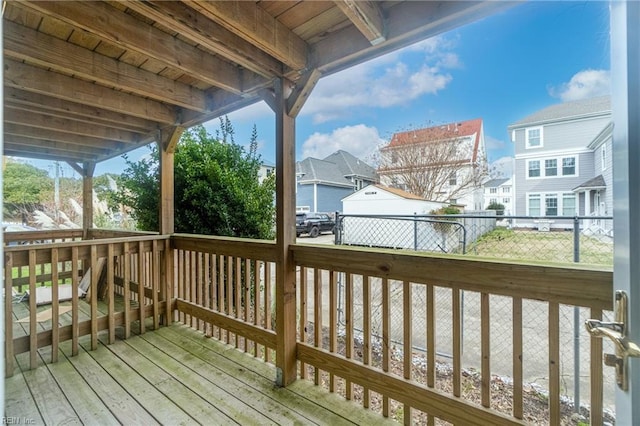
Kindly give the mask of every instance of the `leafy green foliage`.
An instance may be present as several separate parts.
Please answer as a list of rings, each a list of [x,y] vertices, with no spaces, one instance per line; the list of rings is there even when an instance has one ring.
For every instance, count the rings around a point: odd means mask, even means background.
[[[500,211],[504,211],[505,207],[503,204],[496,202],[492,202],[487,206],[487,210],[493,210]]]
[[[430,212],[431,214],[440,215],[451,215],[460,214],[460,210],[458,208],[451,206],[447,206],[434,210]]]
[[[175,232],[268,239],[273,237],[274,192],[275,184],[273,175],[259,184],[260,158],[257,154],[257,136],[255,129],[248,152],[241,146],[233,142],[233,128],[226,118],[215,138],[207,133],[205,127],[197,126],[184,133],[176,150],[174,161],[175,173]],[[124,189],[120,194],[119,201],[132,208],[139,227],[145,230],[158,230],[159,194],[159,164],[157,147],[153,146],[149,157],[135,163],[127,160],[127,168],[119,179],[119,186]]]
[[[26,214],[37,208],[41,209],[42,205],[53,200],[53,191],[54,183],[45,170],[39,169],[31,165],[9,160],[6,164],[3,174],[3,190],[4,194],[3,198],[5,214],[11,216],[24,213]]]

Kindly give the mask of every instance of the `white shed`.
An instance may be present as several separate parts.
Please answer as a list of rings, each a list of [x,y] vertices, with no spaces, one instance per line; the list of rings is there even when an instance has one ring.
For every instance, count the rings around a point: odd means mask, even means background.
[[[423,198],[399,189],[387,187],[379,184],[375,184],[366,187],[342,199],[343,214],[348,215],[385,215],[400,216],[417,214],[422,215],[428,214],[432,211],[447,205],[446,203],[430,201]]]

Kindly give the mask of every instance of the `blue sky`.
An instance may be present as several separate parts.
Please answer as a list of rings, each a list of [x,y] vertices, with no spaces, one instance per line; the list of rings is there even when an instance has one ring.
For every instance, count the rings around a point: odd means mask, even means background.
[[[296,124],[296,155],[299,160],[309,156],[322,158],[342,148],[365,160],[370,160],[377,147],[388,141],[394,132],[477,118],[483,118],[489,162],[499,164],[514,154],[507,130],[509,124],[551,104],[601,95],[609,93],[609,15],[607,2],[593,1],[532,1],[506,10],[496,15],[330,76],[321,79],[299,115]],[[236,143],[248,142],[254,122],[258,129],[259,152],[266,161],[275,160],[273,112],[262,102],[229,115],[236,132]],[[97,165],[96,174],[122,171],[123,163],[120,157]],[[218,126],[218,120],[206,124],[212,133]],[[131,154],[132,159],[146,154],[147,150],[139,150]]]

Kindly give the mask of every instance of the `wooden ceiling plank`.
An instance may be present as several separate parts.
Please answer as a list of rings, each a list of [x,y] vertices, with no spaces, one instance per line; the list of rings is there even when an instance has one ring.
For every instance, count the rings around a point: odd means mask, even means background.
[[[83,48],[10,22],[5,22],[3,27],[4,37],[4,54],[15,59],[28,60],[42,66],[68,73],[106,85],[164,102],[199,111],[206,111],[205,98],[204,93],[188,86],[95,53]]]
[[[383,42],[386,40],[383,14],[381,8],[375,3],[371,1],[353,0],[336,0],[335,3],[340,9],[358,29],[369,41],[374,46]]]
[[[299,37],[288,28],[254,2],[236,1],[191,1],[189,5],[234,33],[260,48],[289,67],[299,71],[307,67],[308,47],[304,40]]]
[[[125,48],[133,50],[191,74],[210,84],[238,94],[242,93],[242,74],[235,65],[209,54],[176,38],[156,28],[141,24],[139,20],[102,2],[64,1],[26,1],[21,3],[42,13],[54,16],[58,19],[93,33],[102,38]]]
[[[152,121],[116,112],[64,100],[36,93],[28,92],[10,87],[4,87],[3,95],[6,105],[12,105],[17,108],[38,108],[43,112],[47,112],[52,115],[76,117],[80,121],[85,121],[139,133],[148,133],[158,128],[158,124]]]
[[[105,147],[82,146],[49,140],[28,138],[28,137],[12,135],[5,135],[4,144],[12,144],[17,146],[41,148],[46,148],[57,151],[74,152],[83,153],[81,154],[97,155],[108,154],[110,150]]]
[[[176,124],[177,118],[177,112],[171,107],[156,101],[121,92],[88,82],[83,81],[8,59],[4,60],[4,83],[6,87],[11,87],[55,97],[92,106],[126,114],[167,124]]]
[[[181,36],[201,45],[201,46],[267,78],[282,75],[282,64],[275,59],[253,45],[197,11],[180,2],[154,1],[129,1],[125,3],[129,8],[152,19],[158,23],[179,32]]]
[[[45,129],[33,127],[25,125],[10,123],[4,123],[4,135],[22,136],[30,138],[54,141],[81,146],[104,146],[110,149],[119,149],[131,146],[131,144],[107,140],[95,137],[81,136],[51,129]]]
[[[89,124],[68,119],[64,119],[40,113],[13,109],[5,106],[4,113],[4,122],[9,123],[27,125],[34,127],[45,129],[50,129],[82,136],[90,136],[128,143],[138,141],[140,135],[132,132]]]
[[[17,150],[10,150],[5,147],[3,150],[3,155],[11,157],[30,158],[51,161],[59,161],[64,162],[69,160],[74,161],[83,162],[88,160],[86,158],[79,155],[61,155],[60,153],[56,154],[50,154],[38,152],[33,152]]]

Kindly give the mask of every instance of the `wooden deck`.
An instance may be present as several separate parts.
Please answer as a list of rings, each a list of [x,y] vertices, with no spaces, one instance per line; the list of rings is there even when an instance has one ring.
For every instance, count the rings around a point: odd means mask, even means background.
[[[170,424],[333,424],[377,424],[392,422],[301,379],[286,389],[274,387],[275,368],[236,349],[223,344],[179,323],[105,346],[102,341],[97,351],[87,351],[90,339],[84,339],[79,355],[72,358],[70,341],[61,344],[58,364],[43,363],[50,358],[49,347],[40,351],[42,366],[30,371],[28,353],[17,355],[17,362],[22,371],[5,380],[5,415],[23,424]]]

